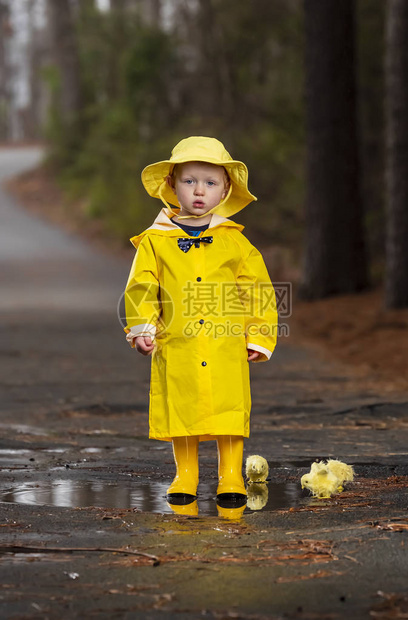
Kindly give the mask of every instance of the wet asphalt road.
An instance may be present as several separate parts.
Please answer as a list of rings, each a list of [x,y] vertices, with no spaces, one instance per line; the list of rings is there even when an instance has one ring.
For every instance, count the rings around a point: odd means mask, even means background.
[[[165,491],[174,474],[170,445],[147,440],[149,361],[127,347],[115,309],[130,265],[95,250],[76,238],[30,216],[2,191],[0,195],[1,350],[0,421],[0,618],[343,618],[398,618],[408,614],[408,526],[407,459],[408,449],[407,394],[395,393],[377,378],[326,360],[316,350],[300,347],[292,336],[282,338],[270,362],[251,365],[253,407],[250,438],[246,441],[245,454],[260,453],[268,459],[271,468],[268,497],[262,510],[246,508],[241,518],[231,520],[218,515],[214,497],[217,484],[215,442],[207,442],[200,447],[200,478],[198,515],[175,514],[164,500]],[[314,459],[334,456],[354,465],[357,476],[344,492],[328,500],[313,500],[300,490],[299,480]],[[41,153],[34,149],[1,149],[0,176],[6,177],[34,164]]]

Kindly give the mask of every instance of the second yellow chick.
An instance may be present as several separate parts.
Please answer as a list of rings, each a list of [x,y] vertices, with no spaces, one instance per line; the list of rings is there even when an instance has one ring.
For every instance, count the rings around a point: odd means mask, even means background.
[[[334,473],[339,479],[341,486],[345,482],[354,481],[354,471],[352,466],[338,460],[332,459],[327,459],[327,465],[328,469]]]
[[[330,459],[324,464],[324,461],[316,462],[311,465],[311,469],[309,473],[302,476],[301,481],[302,488],[307,488],[314,496],[322,498],[327,498],[335,493],[343,491],[343,482],[354,480],[354,472],[352,467],[338,460]]]

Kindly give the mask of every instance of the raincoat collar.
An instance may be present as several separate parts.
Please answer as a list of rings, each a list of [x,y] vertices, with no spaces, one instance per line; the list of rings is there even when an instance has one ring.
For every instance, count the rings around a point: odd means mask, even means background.
[[[184,236],[188,237],[187,233],[180,228],[170,217],[171,211],[166,208],[162,208],[151,226],[141,233],[135,236],[130,239],[131,243],[137,248],[142,238],[147,234],[152,234],[181,237]],[[224,226],[238,229],[241,232],[245,227],[225,217],[213,213],[209,225],[208,230]]]

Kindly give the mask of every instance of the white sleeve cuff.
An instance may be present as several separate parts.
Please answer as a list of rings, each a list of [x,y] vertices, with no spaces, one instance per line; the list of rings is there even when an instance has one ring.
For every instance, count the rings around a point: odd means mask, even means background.
[[[143,324],[139,325],[130,327],[130,331],[125,338],[129,341],[132,341],[135,337],[140,336],[149,336],[154,340],[156,333],[156,326],[152,324]]]
[[[257,351],[264,354],[267,358],[268,361],[273,353],[269,350],[259,345],[248,343],[247,344],[247,348]]]

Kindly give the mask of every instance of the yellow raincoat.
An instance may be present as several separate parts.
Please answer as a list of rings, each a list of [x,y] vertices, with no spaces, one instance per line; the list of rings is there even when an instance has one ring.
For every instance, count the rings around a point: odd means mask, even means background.
[[[261,254],[242,233],[243,226],[217,213],[216,206],[208,229],[201,233],[202,242],[197,242],[197,237],[191,237],[170,219],[174,211],[168,206],[162,209],[152,226],[131,240],[137,250],[125,291],[126,324],[125,331],[135,335],[152,335],[155,345],[151,359],[149,437],[167,441],[177,436],[198,435],[201,440],[215,439],[217,435],[236,435],[248,437],[251,404],[249,366],[247,359],[247,348],[261,352],[256,361],[269,360],[276,345],[277,313],[274,290]],[[194,239],[192,246],[186,253],[179,247],[178,239]]]

